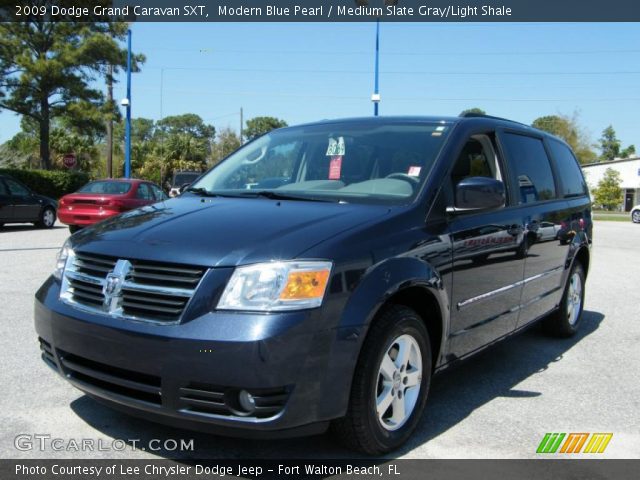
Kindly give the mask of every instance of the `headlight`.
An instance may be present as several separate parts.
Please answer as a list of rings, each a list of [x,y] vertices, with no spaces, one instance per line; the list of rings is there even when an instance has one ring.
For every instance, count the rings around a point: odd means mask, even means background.
[[[288,261],[282,262],[263,263],[236,268],[224,291],[218,304],[217,308],[223,310],[276,311],[306,309],[317,307],[321,305],[329,278],[332,263],[324,261]]]
[[[55,269],[53,275],[56,279],[61,280],[67,260],[69,257],[74,255],[69,239],[67,239],[60,250],[57,255]]]

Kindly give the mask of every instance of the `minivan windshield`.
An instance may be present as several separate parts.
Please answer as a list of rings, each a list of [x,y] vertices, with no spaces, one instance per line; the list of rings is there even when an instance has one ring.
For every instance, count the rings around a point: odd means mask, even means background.
[[[426,178],[452,126],[441,123],[416,123],[358,124],[354,122],[338,122],[280,129],[270,132],[238,150],[194,183],[189,190],[194,194],[244,197],[358,203],[405,203],[415,197]]]

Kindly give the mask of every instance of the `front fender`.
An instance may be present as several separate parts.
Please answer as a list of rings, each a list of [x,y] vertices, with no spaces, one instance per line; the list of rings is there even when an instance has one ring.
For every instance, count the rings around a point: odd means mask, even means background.
[[[443,314],[447,304],[447,298],[442,280],[437,270],[428,263],[413,257],[395,257],[383,261],[371,267],[365,273],[357,286],[350,296],[348,301],[344,308],[340,323],[340,327],[361,326],[368,326],[377,312],[388,299],[401,290],[412,287],[419,287],[427,289],[436,298]]]
[[[374,265],[367,270],[349,297],[339,321],[337,337],[343,341],[340,352],[330,356],[329,374],[326,378],[323,390],[337,400],[334,405],[338,408],[325,414],[330,417],[338,417],[344,415],[347,408],[353,375],[361,349],[372,321],[383,305],[395,294],[408,288],[417,287],[425,289],[437,302],[443,323],[440,344],[440,353],[444,352],[444,340],[448,332],[448,305],[447,294],[440,276],[436,269],[426,262],[413,257],[394,257]]]

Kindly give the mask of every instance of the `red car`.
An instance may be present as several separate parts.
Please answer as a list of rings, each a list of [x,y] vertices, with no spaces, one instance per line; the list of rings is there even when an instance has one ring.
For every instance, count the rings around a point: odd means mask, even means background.
[[[148,181],[133,179],[106,179],[88,183],[76,192],[62,197],[59,202],[58,217],[61,222],[68,225],[72,233],[83,227],[93,224],[120,213],[164,200],[168,198],[159,186]]]

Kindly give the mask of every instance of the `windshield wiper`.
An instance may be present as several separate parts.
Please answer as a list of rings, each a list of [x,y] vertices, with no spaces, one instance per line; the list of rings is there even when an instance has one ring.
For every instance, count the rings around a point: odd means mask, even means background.
[[[215,197],[219,196],[219,195],[204,188],[200,187],[190,187],[185,190],[187,192],[195,193],[193,194],[200,195],[210,197]]]
[[[249,196],[262,197],[275,200],[286,200],[301,201],[324,202],[332,202],[331,200],[302,196],[296,196],[277,192],[270,190],[251,191],[251,190],[246,193],[243,192],[243,196]]]

